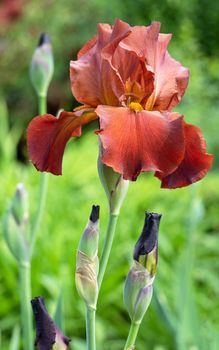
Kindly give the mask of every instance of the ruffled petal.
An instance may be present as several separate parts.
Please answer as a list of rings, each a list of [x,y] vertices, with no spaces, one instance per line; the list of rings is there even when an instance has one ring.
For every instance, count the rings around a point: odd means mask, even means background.
[[[170,56],[167,51],[167,47],[171,38],[171,34],[159,34],[160,26],[160,22],[153,22],[150,27],[137,26],[132,28],[132,33],[124,39],[120,44],[124,49],[135,52],[141,59],[145,60],[147,66],[151,67],[155,77],[154,84],[154,91],[149,100],[147,108],[155,110],[170,110],[179,103],[183,95],[188,84],[189,74],[188,69],[184,67]]]
[[[47,114],[40,116],[34,118],[30,123],[27,130],[27,142],[29,157],[32,162],[37,169],[37,170],[50,172],[56,175],[61,175],[62,171],[62,160],[65,147],[68,140],[73,136],[80,136],[81,132],[80,127],[99,117],[92,111],[83,112],[62,112],[58,118],[54,117],[53,115]]]
[[[101,56],[102,50],[107,47],[110,50],[115,50],[120,41],[129,33],[130,29],[129,25],[124,22],[117,20],[112,28],[106,24],[98,24],[98,34],[96,38],[94,38],[83,47],[78,56],[78,61],[70,61],[70,75],[72,91],[73,94],[78,101],[89,105],[95,107],[100,104],[118,105],[118,99],[115,94],[113,86],[119,83],[116,73],[110,66],[109,62]]]
[[[158,112],[151,112],[147,111],[135,112],[129,108],[117,107],[112,107],[100,105],[96,110],[100,120],[100,129],[99,134],[102,147],[102,162],[111,167],[117,172],[123,174],[124,179],[135,180],[140,172],[149,171],[159,171],[166,175],[174,171],[181,162],[183,158],[185,149],[184,146],[183,121],[182,117],[178,115],[173,121],[168,118],[169,113],[165,114]]]
[[[162,182],[161,187],[164,188],[178,188],[182,187],[187,186],[202,179],[207,173],[210,169],[212,165],[213,160],[213,156],[206,153],[206,143],[204,139],[200,129],[194,125],[188,124],[184,124],[185,142],[185,155],[183,160],[177,169],[172,173],[164,177],[158,172],[154,175],[161,179]]]

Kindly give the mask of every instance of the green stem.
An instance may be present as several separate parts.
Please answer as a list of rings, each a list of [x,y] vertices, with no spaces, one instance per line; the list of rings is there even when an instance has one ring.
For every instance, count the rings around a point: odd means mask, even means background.
[[[31,240],[30,249],[30,256],[32,256],[35,243],[37,234],[41,223],[45,206],[47,192],[48,182],[48,174],[46,173],[41,173],[40,176],[40,185],[39,194],[38,205],[35,217],[32,228]],[[46,113],[47,109],[46,100],[46,96],[41,96],[39,97],[38,98],[38,106],[39,114],[42,115]]]
[[[140,323],[133,323],[132,321],[128,336],[124,350],[129,350],[134,349],[136,340],[138,333],[140,325]]]
[[[108,261],[114,237],[114,235],[119,214],[110,214],[105,240],[102,254],[100,260],[100,264],[98,276],[98,281],[99,289],[100,289],[103,279]]]
[[[95,329],[95,313],[96,313],[95,309],[91,308],[88,306],[87,305],[86,322],[86,328],[87,346],[87,350],[96,350]]]
[[[24,350],[33,350],[33,335],[32,331],[33,327],[32,322],[31,303],[30,305],[31,295],[30,264],[28,263],[24,263],[19,265],[20,275],[20,290],[21,310],[22,326],[23,332],[24,346]]]

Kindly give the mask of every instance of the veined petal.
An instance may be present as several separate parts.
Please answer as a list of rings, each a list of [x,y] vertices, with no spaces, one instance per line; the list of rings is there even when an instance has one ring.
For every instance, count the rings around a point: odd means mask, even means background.
[[[136,112],[128,108],[118,107],[112,107],[100,105],[96,110],[100,120],[100,130],[99,134],[102,146],[102,162],[111,167],[117,172],[123,174],[124,179],[135,180],[140,172],[149,171],[159,171],[166,175],[174,171],[182,161],[184,154],[184,149],[183,120],[181,116],[171,121],[168,116],[171,113],[163,114],[159,112],[152,112],[146,111]]]
[[[98,24],[98,34],[96,39],[94,38],[83,47],[78,56],[78,61],[70,61],[70,75],[72,91],[73,94],[78,101],[89,105],[95,107],[100,104],[118,105],[118,99],[114,91],[113,85],[115,85],[118,78],[115,71],[111,67],[108,61],[102,57],[101,53],[104,48],[108,48],[110,50],[115,50],[120,41],[129,33],[130,29],[128,24],[119,20],[117,20],[112,28],[106,24]]]
[[[193,125],[184,123],[185,143],[185,154],[183,159],[181,163],[177,169],[172,173],[164,177],[158,172],[154,175],[161,179],[162,182],[161,187],[164,188],[178,188],[182,187],[187,186],[202,179],[207,173],[210,169],[212,165],[213,159],[213,155],[206,153],[206,143],[204,139],[200,129]]]
[[[159,34],[160,26],[160,22],[153,22],[150,27],[137,26],[133,28],[132,32],[128,37],[124,38],[120,44],[124,49],[135,52],[141,59],[145,60],[146,66],[150,66],[154,74],[154,92],[149,101],[148,106],[149,109],[160,110],[170,110],[179,103],[183,95],[188,84],[189,74],[188,69],[184,67],[170,56],[167,51],[167,47],[171,38],[171,34]]]
[[[65,147],[68,140],[73,136],[80,136],[80,127],[99,117],[92,111],[81,112],[74,112],[76,113],[68,112],[62,112],[58,118],[54,117],[53,115],[47,114],[40,116],[34,118],[30,123],[27,130],[27,142],[29,157],[32,162],[39,171],[45,171],[50,172],[56,175],[61,175],[62,171],[62,160]]]

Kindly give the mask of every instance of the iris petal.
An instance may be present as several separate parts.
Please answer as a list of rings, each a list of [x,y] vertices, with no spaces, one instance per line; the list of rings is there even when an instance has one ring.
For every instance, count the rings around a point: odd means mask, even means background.
[[[80,136],[82,126],[98,118],[94,112],[90,111],[84,112],[83,110],[80,116],[77,115],[78,112],[62,112],[58,118],[54,117],[53,115],[47,114],[40,116],[34,118],[30,123],[27,130],[27,141],[29,157],[32,162],[39,171],[45,171],[50,172],[56,175],[61,175],[62,171],[62,160],[65,147],[68,140],[73,136]]]
[[[213,159],[212,155],[206,153],[206,143],[204,139],[200,129],[193,125],[184,123],[185,141],[185,154],[183,159],[181,163],[177,169],[172,173],[164,177],[158,172],[154,175],[161,179],[162,182],[161,187],[164,188],[178,188],[182,187],[187,186],[202,179],[207,173],[210,169],[212,165]]]
[[[96,112],[100,119],[100,130],[99,134],[102,146],[102,162],[111,167],[117,172],[123,174],[124,179],[131,180],[135,180],[141,171],[159,171],[167,175],[177,168],[181,161],[184,155],[184,138],[182,122],[183,122],[181,115],[173,121],[168,119],[168,114],[162,114],[159,112],[151,112],[147,111],[135,112],[128,108],[118,107],[102,106],[97,107]]]

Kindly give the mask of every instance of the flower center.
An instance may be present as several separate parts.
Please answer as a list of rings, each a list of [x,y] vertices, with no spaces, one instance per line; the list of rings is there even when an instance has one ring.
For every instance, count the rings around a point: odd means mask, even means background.
[[[130,109],[135,111],[136,112],[141,112],[143,109],[142,105],[140,103],[136,102],[131,102],[128,106]]]

